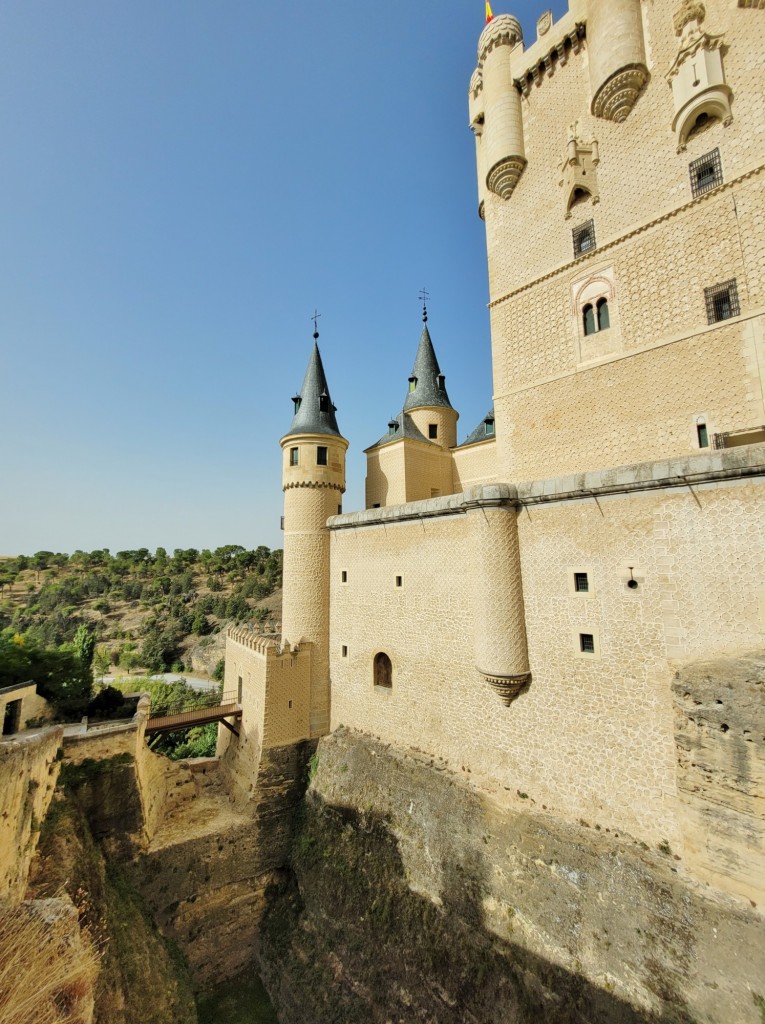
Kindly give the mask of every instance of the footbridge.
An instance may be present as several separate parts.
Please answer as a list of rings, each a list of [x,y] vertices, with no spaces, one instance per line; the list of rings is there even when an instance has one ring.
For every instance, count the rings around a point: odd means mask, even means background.
[[[180,704],[160,707],[150,713],[146,728],[146,735],[149,736],[216,722],[220,722],[238,737],[239,732],[234,723],[241,721],[242,709],[236,692],[220,694],[214,692],[200,696],[192,708]]]

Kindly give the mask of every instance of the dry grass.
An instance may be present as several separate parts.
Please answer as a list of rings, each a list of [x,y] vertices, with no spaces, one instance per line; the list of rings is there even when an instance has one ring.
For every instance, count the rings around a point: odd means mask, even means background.
[[[98,955],[87,939],[82,939],[77,922],[77,912],[70,903],[58,899],[37,901],[12,908],[0,908],[0,1024],[89,1024],[92,1012],[92,991],[98,968]]]

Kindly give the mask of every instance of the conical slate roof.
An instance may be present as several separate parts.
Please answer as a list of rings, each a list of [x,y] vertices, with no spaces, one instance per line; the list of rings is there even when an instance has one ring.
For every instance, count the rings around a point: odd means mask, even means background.
[[[490,423],[493,429],[494,422],[494,407],[492,406],[487,414],[476,427],[458,447],[462,447],[483,441],[493,439],[495,435],[493,430],[487,433],[487,427]]]
[[[452,407],[445,386],[445,378],[441,373],[426,322],[423,327],[415,362],[410,381],[414,380],[414,388],[408,392],[404,407],[404,411],[422,407],[437,406]]]
[[[285,436],[304,434],[323,434],[341,436],[335,416],[336,407],[332,403],[317,342],[315,342],[300,392],[292,399],[295,403],[295,411],[290,429]]]

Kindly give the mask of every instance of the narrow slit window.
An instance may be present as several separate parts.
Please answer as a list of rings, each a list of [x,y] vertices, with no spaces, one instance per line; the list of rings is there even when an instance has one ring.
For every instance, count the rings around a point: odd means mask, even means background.
[[[709,448],[709,437],[707,425],[704,421],[697,422],[697,435],[699,448]]]
[[[574,572],[574,588],[577,593],[585,593],[589,592],[589,584],[588,573],[584,572]]]
[[[395,584],[397,588],[403,587],[402,586],[402,576],[398,575],[397,575],[395,579]]]
[[[290,450],[290,466],[297,466],[299,463],[299,447],[292,447]]]
[[[326,446],[317,446],[317,465],[324,466],[328,465],[328,450]]]
[[[585,337],[593,334],[597,332],[595,311],[592,305],[588,303],[583,310],[583,324]]]
[[[345,657],[344,658],[348,656],[348,646],[346,645],[342,645],[342,657]]]
[[[346,570],[342,570],[341,573],[341,582],[343,583],[347,583],[348,579],[348,574]]]
[[[593,634],[585,633],[580,633],[580,650],[582,653],[595,654],[595,643]]]
[[[608,329],[610,326],[610,319],[608,301],[605,297],[598,300],[596,305],[598,330],[600,331]]]

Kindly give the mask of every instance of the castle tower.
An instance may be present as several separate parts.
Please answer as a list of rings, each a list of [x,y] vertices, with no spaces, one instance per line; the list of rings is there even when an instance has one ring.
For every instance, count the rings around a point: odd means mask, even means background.
[[[423,327],[413,368],[409,378],[407,396],[401,413],[389,422],[387,433],[365,451],[367,458],[366,502],[367,508],[398,504],[453,493],[452,449],[456,447],[458,414],[451,404],[445,386],[445,377],[439,366],[427,325],[427,309],[423,306]]]
[[[445,385],[445,378],[440,369],[427,325],[427,309],[423,306],[423,327],[413,369],[409,379],[409,388],[402,411],[409,416],[422,435],[446,449],[455,447],[457,442],[456,424],[459,417],[450,402]]]
[[[283,453],[284,527],[284,575],[282,637],[289,645],[308,641],[312,646],[310,681],[310,736],[320,736],[328,731],[330,703],[329,662],[329,607],[330,537],[326,526],[327,518],[341,512],[341,497],[345,489],[345,458],[348,442],[339,431],[318,347],[315,342],[300,393],[292,398],[295,406],[291,427],[280,443]]]
[[[627,118],[648,78],[640,0],[589,0],[587,31],[589,51],[589,70],[592,94],[591,110],[595,116],[620,123]]]

